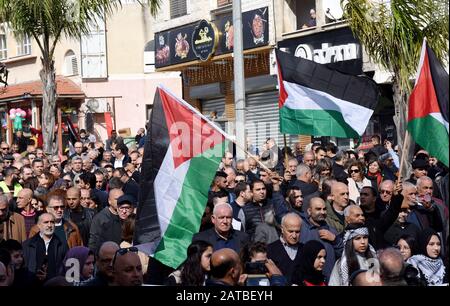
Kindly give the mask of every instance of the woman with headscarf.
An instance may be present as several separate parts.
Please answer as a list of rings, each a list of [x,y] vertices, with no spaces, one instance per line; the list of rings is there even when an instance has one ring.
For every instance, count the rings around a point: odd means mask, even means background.
[[[349,226],[345,231],[343,243],[344,245],[344,251],[341,258],[337,260],[333,269],[328,285],[331,286],[349,286],[349,276],[356,271],[361,269],[365,270],[369,270],[378,265],[374,248],[368,243],[369,233],[368,228],[366,227]]]
[[[428,228],[420,233],[418,240],[419,254],[411,257],[406,261],[419,271],[419,278],[429,286],[437,285],[441,285],[448,282],[448,276],[446,275],[444,263],[441,257],[441,238],[433,229]]]
[[[326,279],[323,273],[323,269],[325,265],[326,257],[326,251],[324,245],[320,242],[316,240],[310,240],[303,245],[301,256],[300,263],[295,272],[292,279],[292,283],[301,286],[326,286]]]
[[[85,281],[89,280],[93,276],[95,259],[94,256],[94,252],[88,248],[83,246],[78,246],[70,249],[67,253],[64,259],[63,264],[63,271],[64,269],[63,277],[64,275],[69,282],[71,279],[71,283],[76,286]],[[78,268],[78,271],[70,270],[74,268]]]

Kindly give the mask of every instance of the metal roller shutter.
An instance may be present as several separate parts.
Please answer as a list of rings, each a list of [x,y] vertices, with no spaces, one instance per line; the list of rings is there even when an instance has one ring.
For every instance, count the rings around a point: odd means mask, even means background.
[[[252,143],[258,147],[260,154],[262,149],[262,145],[265,143],[266,139],[270,137],[275,139],[278,146],[283,148],[284,144],[283,136],[279,131],[278,95],[278,91],[268,91],[263,92],[247,94],[246,99],[246,109],[245,122],[247,137],[251,138]],[[287,141],[289,147],[295,142],[298,141],[298,135],[287,135]]]
[[[212,111],[216,111],[218,119],[224,119],[225,117],[225,97],[219,97],[221,98],[208,99],[202,100],[202,114],[208,117],[209,119],[209,116]],[[221,120],[221,121],[218,122],[222,128],[223,129],[225,130],[225,122]]]

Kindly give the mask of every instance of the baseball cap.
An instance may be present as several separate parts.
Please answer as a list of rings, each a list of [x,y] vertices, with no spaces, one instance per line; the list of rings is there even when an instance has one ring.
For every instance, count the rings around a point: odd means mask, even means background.
[[[125,204],[131,204],[132,206],[136,206],[136,201],[134,197],[130,195],[125,194],[121,196],[120,196],[117,201],[117,205],[119,206]]]

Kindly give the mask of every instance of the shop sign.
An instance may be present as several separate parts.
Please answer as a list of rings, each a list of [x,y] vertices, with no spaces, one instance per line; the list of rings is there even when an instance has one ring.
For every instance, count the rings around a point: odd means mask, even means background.
[[[214,54],[218,44],[219,38],[219,33],[215,25],[205,20],[201,20],[197,26],[196,26],[192,35],[192,46],[194,54],[202,61],[206,61]]]

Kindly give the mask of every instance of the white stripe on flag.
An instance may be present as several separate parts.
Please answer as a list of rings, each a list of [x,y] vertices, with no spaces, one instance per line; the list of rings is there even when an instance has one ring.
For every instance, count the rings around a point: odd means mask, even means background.
[[[373,113],[373,110],[335,97],[327,93],[316,90],[297,84],[283,81],[285,89],[288,95],[284,105],[289,108],[295,110],[323,110],[336,111],[341,113],[346,123],[360,135],[363,134]]]
[[[444,125],[447,131],[448,134],[449,131],[449,124],[443,117],[441,113],[430,113],[430,117],[431,116]]]

